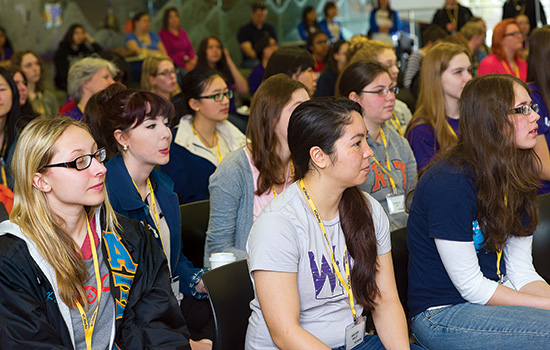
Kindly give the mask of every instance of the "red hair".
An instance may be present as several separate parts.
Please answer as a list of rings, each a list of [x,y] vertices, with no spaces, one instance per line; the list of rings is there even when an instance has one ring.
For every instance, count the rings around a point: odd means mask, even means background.
[[[492,43],[491,51],[501,60],[507,59],[504,49],[502,45],[502,41],[504,40],[507,28],[509,25],[513,24],[520,28],[518,23],[514,18],[510,18],[502,21],[497,24],[493,30]],[[514,59],[520,59],[519,51],[514,54]]]

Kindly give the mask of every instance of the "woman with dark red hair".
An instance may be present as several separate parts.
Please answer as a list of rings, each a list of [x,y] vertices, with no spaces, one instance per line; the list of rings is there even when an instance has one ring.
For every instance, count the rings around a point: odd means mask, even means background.
[[[478,71],[478,76],[489,74],[507,74],[512,75],[526,82],[527,72],[527,63],[519,57],[523,47],[523,43],[522,34],[519,25],[515,19],[506,19],[497,24],[493,30],[492,43],[492,54],[481,61]]]

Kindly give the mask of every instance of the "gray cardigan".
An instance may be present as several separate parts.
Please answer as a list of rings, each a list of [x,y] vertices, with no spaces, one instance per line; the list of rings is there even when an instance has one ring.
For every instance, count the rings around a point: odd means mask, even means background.
[[[210,266],[209,258],[212,253],[225,252],[232,252],[238,261],[246,258],[246,244],[253,221],[254,187],[254,181],[249,163],[243,147],[226,156],[209,179],[210,207],[210,215],[205,245],[204,265]]]

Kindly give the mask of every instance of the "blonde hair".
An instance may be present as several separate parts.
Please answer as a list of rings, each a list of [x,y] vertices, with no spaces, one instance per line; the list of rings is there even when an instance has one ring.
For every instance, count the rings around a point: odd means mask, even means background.
[[[457,137],[449,130],[446,118],[444,94],[441,79],[443,72],[447,69],[452,58],[460,54],[465,54],[470,58],[468,50],[464,47],[457,44],[446,42],[442,42],[432,47],[424,57],[420,73],[421,84],[420,91],[417,103],[417,109],[407,127],[406,134],[407,136],[414,127],[423,124],[428,124],[432,126],[437,141],[442,151],[450,148],[457,144]]]
[[[64,116],[53,118],[39,117],[32,121],[22,132],[15,150],[12,165],[15,180],[14,195],[14,205],[9,219],[21,227],[22,233],[35,243],[40,253],[55,270],[59,293],[62,300],[69,308],[73,308],[76,300],[87,300],[84,287],[88,278],[88,274],[81,256],[80,249],[72,238],[62,227],[64,220],[53,212],[44,193],[32,185],[34,175],[50,162],[56,151],[56,142],[70,126],[75,126],[85,130],[89,133],[88,127],[83,123]],[[106,189],[103,188],[104,198],[103,207],[108,230],[113,231],[120,226],[108,199]],[[99,206],[87,208],[89,213],[94,212]],[[89,303],[83,303],[86,309]]]
[[[145,59],[142,66],[140,85],[140,89],[148,91],[154,92],[154,87],[151,83],[149,77],[152,76],[156,76],[158,72],[158,68],[161,62],[168,61],[174,63],[170,57],[163,55],[157,55],[155,56],[150,56]],[[180,89],[177,83],[175,90],[171,93],[171,97],[179,93]]]
[[[365,42],[359,43],[355,49],[353,49],[351,44],[348,50],[349,60],[349,64],[361,61],[377,61],[377,57],[381,52],[385,50],[389,50],[394,51],[393,45],[380,41],[374,40],[370,40]]]

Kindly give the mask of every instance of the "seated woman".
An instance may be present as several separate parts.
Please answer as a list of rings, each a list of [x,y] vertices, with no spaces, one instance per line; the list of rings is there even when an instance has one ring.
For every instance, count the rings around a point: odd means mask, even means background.
[[[314,72],[315,61],[312,55],[306,50],[295,47],[283,47],[274,52],[269,60],[264,73],[264,81],[275,74],[283,73],[292,79],[301,82],[306,88],[309,95],[313,98],[316,88],[317,75]]]
[[[114,64],[104,59],[92,57],[88,57],[80,60],[73,64],[69,70],[69,80],[68,89],[69,99],[59,110],[58,115],[65,115],[77,120],[82,120],[84,111],[88,102],[92,95],[104,89],[114,83],[113,77],[117,75],[118,70]]]
[[[320,31],[310,34],[306,43],[307,48],[314,58],[315,62],[314,71],[316,73],[320,73],[324,68],[329,48],[328,38],[327,35]]]
[[[459,99],[465,84],[472,78],[471,71],[471,62],[466,49],[456,44],[448,43],[440,43],[433,47],[426,55],[423,61],[420,76],[421,80],[420,91],[416,111],[406,130],[405,136],[408,140],[415,155],[418,171],[426,167],[440,150],[447,150],[456,144],[460,118]]]
[[[390,0],[378,0],[377,5],[371,12],[369,22],[370,25],[369,30],[369,36],[374,40],[379,40],[394,45],[392,35],[398,32],[401,28],[401,23],[399,17],[398,12],[392,9],[390,5]]]
[[[6,185],[13,190],[13,178],[11,169],[12,161],[17,141],[17,135],[16,126],[21,116],[20,108],[19,91],[9,71],[0,66],[0,176],[1,184]],[[9,194],[10,199],[9,203],[13,202],[13,193]],[[11,209],[11,204],[5,203],[7,210]]]
[[[167,56],[152,56],[146,58],[142,65],[141,78],[141,90],[150,91],[162,96],[168,100],[169,100],[180,91],[179,85],[177,83],[177,74],[173,61]]]
[[[367,141],[374,154],[370,161],[370,166],[374,175],[368,177],[365,183],[358,186],[363,190],[371,195],[381,204],[389,218],[391,231],[406,226],[408,216],[405,210],[405,195],[413,189],[416,184],[417,168],[414,155],[406,139],[385,122],[392,118],[395,99],[396,88],[386,68],[377,62],[357,62],[350,65],[343,71],[339,84],[339,95],[350,99],[360,104],[362,108],[362,115],[369,134]]]
[[[396,289],[391,254],[390,232],[387,218],[379,203],[356,187],[366,181],[372,152],[367,143],[367,130],[361,114],[361,106],[345,98],[319,98],[305,102],[296,108],[290,119],[288,130],[288,142],[295,165],[295,182],[264,209],[253,226],[247,243],[248,265],[255,289],[255,297],[251,303],[252,312],[246,338],[246,349],[352,349],[356,350],[377,349],[409,349],[407,323]],[[361,316],[364,308],[371,311],[378,335],[365,335],[365,317]]]
[[[150,15],[143,11],[137,13],[132,19],[132,26],[133,32],[126,35],[125,42],[126,47],[133,55],[149,56],[161,54],[166,55],[167,54],[164,46],[158,34],[154,32],[150,31]]]
[[[246,94],[249,90],[247,82],[234,63],[228,50],[224,48],[222,43],[217,37],[212,36],[202,39],[199,45],[197,68],[208,68],[217,70],[220,75],[225,81],[229,89],[235,91],[240,94]],[[233,97],[231,100],[230,111],[234,112],[236,109],[235,101]]]
[[[0,62],[5,61],[9,61],[11,58],[13,54],[13,50],[11,42],[9,39],[5,30],[3,27],[0,27]]]
[[[519,25],[515,19],[505,19],[497,24],[493,31],[491,53],[480,62],[477,74],[479,76],[490,74],[507,74],[512,75],[526,82],[527,74],[527,64],[520,56],[523,49],[523,37]]]
[[[14,155],[15,202],[10,221],[4,221],[0,226],[0,317],[3,321],[0,344],[3,349],[28,348],[104,349],[189,348],[187,327],[169,285],[169,270],[163,254],[143,224],[115,214],[109,203],[104,185],[106,170],[102,163],[105,158],[104,148],[99,150],[84,124],[67,117],[34,119],[22,132]]]
[[[550,27],[544,27],[535,29],[531,34],[529,41],[531,45],[528,60],[528,65],[527,80],[531,98],[539,107],[539,112],[540,117],[538,121],[537,142],[534,149],[542,163],[542,171],[539,175],[541,182],[538,192],[538,194],[550,193],[550,112],[549,108],[550,104],[550,69],[548,69],[547,60],[550,55]]]
[[[264,37],[259,39],[254,46],[254,48],[256,55],[261,62],[253,68],[248,78],[248,83],[251,95],[255,92],[262,83],[266,67],[270,58],[275,51],[279,49],[276,41],[273,37]]]
[[[534,172],[525,170],[534,168],[538,107],[532,103],[527,86],[517,78],[507,75],[489,75],[476,78],[465,86],[460,102],[461,130],[457,145],[448,151],[421,175],[412,200],[407,228],[407,240],[409,251],[409,277],[408,304],[412,320],[412,331],[419,344],[430,349],[525,348],[546,349],[550,340],[548,321],[550,314],[550,287],[534,270],[531,253],[532,233],[537,225],[537,202],[536,193],[538,182]]]
[[[315,92],[315,97],[327,97],[335,95],[336,85],[338,77],[343,70],[347,63],[347,54],[349,46],[347,42],[343,40],[339,40],[330,47],[327,56],[326,64],[317,82],[317,88]]]
[[[67,91],[68,82],[68,73],[70,68],[75,62],[96,52],[102,51],[101,46],[87,33],[82,25],[78,24],[72,24],[67,31],[59,45],[54,55],[55,67],[55,84],[58,89]]]
[[[27,82],[24,74],[21,69],[10,64],[5,67],[8,71],[17,87],[19,94],[20,115],[18,120],[16,122],[16,128],[19,133],[30,121],[39,116],[33,109],[31,105],[28,101]]]
[[[234,125],[227,121],[230,97],[233,95],[217,71],[210,69],[197,68],[186,74],[183,79],[181,98],[182,109],[177,113],[182,116],[173,132],[173,139],[170,150],[170,161],[160,169],[173,179],[180,204],[209,199],[208,182],[210,177],[220,163],[230,152],[242,148],[246,142],[246,138]]]
[[[37,54],[30,50],[21,50],[15,52],[11,59],[11,63],[22,70],[27,81],[27,87],[28,99],[36,113],[41,116],[52,117],[56,116],[59,109],[57,100],[54,94],[50,91],[45,89],[44,85],[45,75],[44,66],[41,59]]]
[[[297,27],[299,39],[303,41],[307,41],[309,35],[318,31],[320,31],[319,24],[317,21],[317,16],[315,8],[312,6],[306,6],[302,12],[302,19],[301,23]]]
[[[197,60],[192,44],[186,32],[180,26],[180,19],[177,8],[171,7],[164,11],[162,22],[162,29],[159,34],[168,55],[176,66],[184,69],[187,71],[191,71],[195,67]]]
[[[398,76],[400,71],[399,68],[400,66],[396,56],[394,47],[390,44],[380,41],[370,40],[365,42],[358,41],[355,45],[351,45],[349,50],[351,54],[349,58],[349,64],[361,61],[377,61],[386,67],[395,85],[397,85]],[[394,115],[389,121],[392,126],[398,131],[400,135],[404,136],[404,131],[412,117],[412,113],[406,103],[397,97],[394,108]]]
[[[104,133],[108,149],[116,155],[106,163],[107,172],[106,185],[113,208],[118,213],[133,219],[146,222],[153,234],[157,244],[164,251],[170,268],[172,289],[181,303],[181,309],[189,327],[192,339],[213,339],[213,320],[201,276],[204,270],[195,267],[182,253],[180,229],[180,215],[177,197],[173,190],[173,183],[166,175],[154,168],[169,161],[169,149],[172,136],[168,125],[174,114],[173,106],[169,102],[157,95],[149,92],[127,89],[121,84],[117,83],[100,93],[97,98],[101,110],[100,125]]]
[[[320,30],[328,36],[330,42],[333,43],[339,40],[343,40],[344,39],[342,34],[341,25],[336,19],[338,15],[338,9],[337,5],[335,1],[327,1],[323,9],[323,12],[325,17],[319,24]]]
[[[227,252],[233,253],[238,260],[246,258],[245,246],[252,223],[268,203],[292,183],[293,168],[287,141],[287,128],[290,115],[295,108],[309,97],[304,85],[282,74],[277,74],[264,81],[252,99],[247,133],[248,145],[227,155],[210,178],[209,190],[210,194],[210,217],[205,246],[205,266],[209,265],[208,259],[212,253]]]

